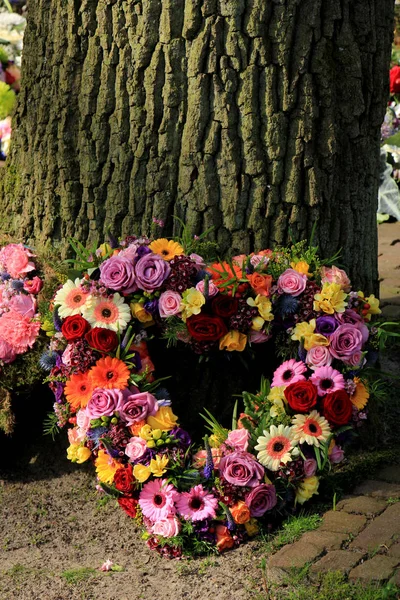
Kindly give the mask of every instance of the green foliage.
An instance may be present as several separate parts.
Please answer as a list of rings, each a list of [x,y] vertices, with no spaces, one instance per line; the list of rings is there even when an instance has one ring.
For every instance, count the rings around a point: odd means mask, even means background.
[[[180,224],[182,228],[180,236],[173,238],[182,245],[186,254],[196,253],[200,255],[206,262],[214,260],[216,256],[217,247],[218,247],[217,243],[206,239],[213,230],[214,227],[209,228],[198,236],[193,236],[192,232],[189,226],[176,216],[172,217]]]
[[[84,567],[66,570],[61,573],[61,578],[65,579],[66,583],[70,585],[74,585],[86,580],[92,577],[97,574],[96,570],[92,568]]]
[[[166,328],[161,337],[167,341],[167,348],[175,347],[179,339],[179,334],[187,334],[187,330],[186,325],[180,318],[174,316],[166,319]]]
[[[1,387],[18,394],[28,392],[28,390],[41,381],[44,373],[39,364],[39,359],[46,346],[46,340],[44,336],[39,336],[34,347],[24,354],[17,356],[16,360],[8,365],[1,374]]]
[[[60,429],[58,425],[58,419],[57,415],[53,412],[47,414],[47,416],[43,424],[43,434],[46,435],[50,435],[54,441],[56,436],[60,431]]]
[[[7,66],[10,59],[9,60],[9,56],[7,52],[3,46],[0,46],[0,62],[3,67],[3,68]]]
[[[16,98],[15,94],[7,84],[3,82],[0,82],[0,119],[4,119],[11,114],[15,104]]]
[[[314,530],[318,528],[322,521],[322,518],[317,514],[305,514],[300,512],[298,516],[290,517],[287,521],[283,523],[282,528],[275,533],[264,538],[265,548],[266,552],[271,553],[278,551],[279,549],[287,544],[295,542],[306,532]]]

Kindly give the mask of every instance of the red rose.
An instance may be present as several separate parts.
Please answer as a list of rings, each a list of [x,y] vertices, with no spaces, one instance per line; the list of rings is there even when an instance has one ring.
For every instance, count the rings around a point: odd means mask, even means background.
[[[327,394],[323,400],[322,407],[322,412],[324,416],[331,425],[340,426],[347,424],[350,420],[352,415],[352,403],[347,392],[343,390],[339,390],[329,394]]]
[[[115,349],[118,345],[118,338],[117,334],[113,331],[105,328],[96,327],[87,332],[85,338],[91,347],[103,353],[108,353]]]
[[[61,330],[63,335],[68,341],[72,341],[83,337],[87,331],[89,331],[91,326],[84,318],[79,315],[75,315],[73,316],[67,316],[63,323]]]
[[[400,93],[400,66],[395,65],[390,71],[390,92],[392,95]]]
[[[199,342],[205,341],[209,342],[218,340],[228,332],[227,326],[221,318],[217,316],[211,316],[199,314],[188,318],[186,322],[189,333],[193,338],[195,340]]]
[[[127,465],[117,470],[114,476],[114,482],[116,489],[120,491],[125,494],[131,494],[133,490],[134,479],[132,470],[132,466]]]
[[[236,314],[238,309],[238,300],[227,295],[219,294],[212,299],[212,310],[214,314],[222,318],[228,318]]]
[[[290,384],[285,388],[284,393],[290,407],[297,413],[305,413],[315,406],[317,402],[318,395],[316,386],[310,381],[303,380]]]
[[[134,498],[129,498],[121,497],[123,498],[118,498],[118,502],[120,506],[126,513],[129,517],[134,518],[136,517],[137,511],[138,500]]]

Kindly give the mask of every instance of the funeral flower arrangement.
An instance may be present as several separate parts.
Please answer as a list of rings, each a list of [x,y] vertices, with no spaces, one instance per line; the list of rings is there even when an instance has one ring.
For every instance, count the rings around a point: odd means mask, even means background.
[[[81,268],[57,290],[52,302],[53,322],[44,325],[51,339],[48,351],[43,355],[40,363],[50,371],[47,380],[55,395],[54,414],[48,428],[68,426],[68,458],[77,463],[94,460],[99,489],[116,498],[122,509],[143,529],[148,546],[169,557],[222,551],[238,545],[317,493],[320,477],[344,457],[343,443],[366,416],[366,406],[371,390],[364,370],[370,350],[376,351],[376,331],[368,327],[371,315],[380,313],[377,299],[352,291],[346,272],[336,267],[328,267],[319,260],[315,249],[302,243],[286,248],[236,257],[231,261],[207,265],[198,253],[185,251],[181,242],[130,236],[119,244],[106,245],[86,251],[76,244]],[[146,345],[147,327],[158,327],[170,341],[174,335],[203,354],[215,348],[231,352],[272,337],[282,362],[273,373],[271,386],[264,379],[259,394],[243,393],[243,413],[233,419],[232,430],[224,428],[204,409],[209,432],[200,448],[193,445],[188,433],[180,426],[167,391],[154,378],[154,367]]]

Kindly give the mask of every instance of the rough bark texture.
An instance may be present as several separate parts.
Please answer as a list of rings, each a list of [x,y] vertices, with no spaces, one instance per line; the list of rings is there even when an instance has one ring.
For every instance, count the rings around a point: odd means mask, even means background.
[[[171,215],[180,216],[197,233],[212,225],[222,253],[248,251],[287,242],[290,234],[297,240],[308,237],[313,223],[318,219],[317,240],[325,257],[342,247],[342,258],[356,283],[371,291],[377,280],[377,251],[376,212],[379,175],[379,130],[384,114],[393,23],[394,0],[36,0],[30,3],[23,66],[23,89],[14,122],[13,148],[0,201],[0,228],[22,237],[63,244],[71,234],[85,241],[101,236],[109,225],[114,233],[149,232],[153,216],[166,220],[165,235],[177,230]]]

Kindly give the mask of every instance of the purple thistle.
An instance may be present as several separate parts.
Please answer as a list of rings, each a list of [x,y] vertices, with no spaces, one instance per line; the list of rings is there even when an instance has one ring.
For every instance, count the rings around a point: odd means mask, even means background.
[[[0,278],[2,281],[6,281],[10,279],[11,278],[10,274],[6,273],[8,272],[4,272],[0,274]]]

